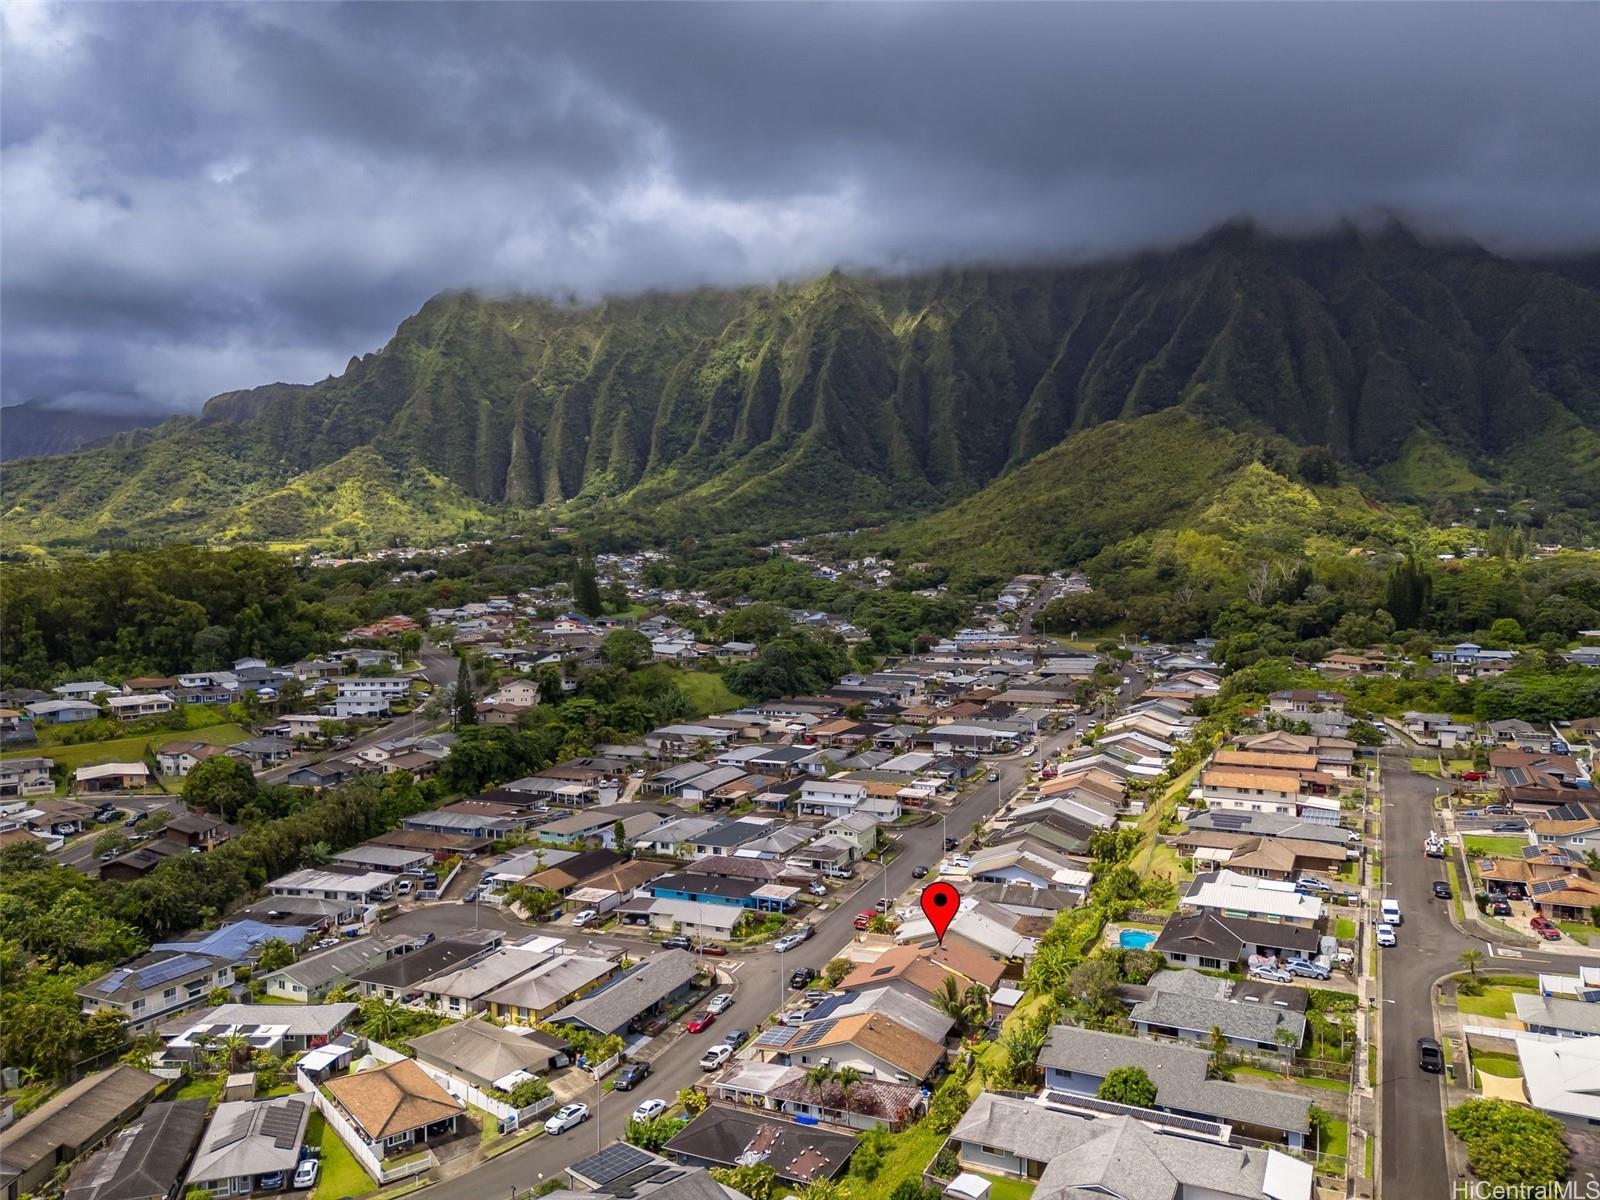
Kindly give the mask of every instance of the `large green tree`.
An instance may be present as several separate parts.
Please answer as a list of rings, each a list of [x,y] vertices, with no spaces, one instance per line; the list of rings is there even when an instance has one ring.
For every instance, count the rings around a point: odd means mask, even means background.
[[[1145,1108],[1153,1107],[1157,1097],[1157,1087],[1144,1069],[1136,1066],[1120,1066],[1112,1069],[1103,1079],[1097,1090],[1097,1097],[1102,1100]]]
[[[226,755],[215,755],[194,767],[185,779],[183,790],[184,801],[190,806],[215,815],[226,821],[237,821],[245,808],[257,797],[257,782],[249,765],[245,760]]]

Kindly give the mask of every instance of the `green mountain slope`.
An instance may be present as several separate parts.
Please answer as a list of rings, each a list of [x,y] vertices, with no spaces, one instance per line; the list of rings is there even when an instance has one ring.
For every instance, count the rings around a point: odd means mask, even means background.
[[[586,306],[452,294],[434,298],[380,352],[352,360],[343,374],[311,386],[278,385],[214,397],[198,419],[176,420],[64,458],[23,460],[8,469],[0,525],[8,541],[46,545],[190,535],[294,541],[444,534],[493,513],[547,505],[554,520],[593,520],[623,532],[732,531],[771,533],[861,524],[943,506],[980,491],[1075,434],[1177,408],[1208,421],[1207,429],[1276,436],[1300,446],[1325,446],[1376,486],[1413,499],[1492,488],[1595,514],[1600,507],[1600,305],[1591,271],[1513,263],[1472,247],[1424,245],[1402,231],[1282,241],[1232,227],[1185,249],[1102,264],[1058,268],[948,271],[906,278],[828,276],[808,284],[642,296]],[[1214,464],[1174,464],[1180,477]],[[1082,469],[1115,483],[1091,458]]]

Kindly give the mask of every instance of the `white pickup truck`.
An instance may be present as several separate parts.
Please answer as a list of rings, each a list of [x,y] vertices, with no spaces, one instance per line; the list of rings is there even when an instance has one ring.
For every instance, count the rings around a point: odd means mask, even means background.
[[[1397,927],[1403,924],[1403,917],[1399,902],[1392,898],[1385,898],[1381,904],[1381,921]]]

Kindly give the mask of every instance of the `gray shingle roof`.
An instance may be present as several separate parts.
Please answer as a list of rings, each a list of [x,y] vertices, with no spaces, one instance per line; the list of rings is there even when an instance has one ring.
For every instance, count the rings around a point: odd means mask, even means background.
[[[1190,971],[1162,971],[1151,978],[1149,996],[1135,1003],[1130,1013],[1131,1022],[1204,1034],[1218,1026],[1228,1038],[1276,1046],[1278,1029],[1288,1030],[1297,1047],[1304,1038],[1306,1021],[1302,1012],[1273,1003],[1268,999],[1253,1001],[1226,998],[1230,982]]]
[[[620,1029],[635,1017],[691,980],[698,970],[694,955],[684,950],[669,950],[656,955],[617,979],[564,1007],[551,1017],[551,1021],[579,1023],[601,1032],[609,1033]]]

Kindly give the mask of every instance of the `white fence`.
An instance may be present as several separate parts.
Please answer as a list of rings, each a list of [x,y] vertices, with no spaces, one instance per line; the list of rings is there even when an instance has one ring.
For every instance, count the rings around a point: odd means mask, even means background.
[[[619,1066],[622,1060],[620,1052],[601,1062],[592,1065],[587,1068],[597,1081],[602,1079],[608,1074]]]
[[[304,1072],[296,1069],[296,1084],[299,1089],[309,1095],[315,1107],[370,1176],[381,1186],[424,1173],[439,1164],[431,1150],[424,1150],[419,1154],[393,1166],[387,1166],[333,1103],[324,1096],[316,1085]]]

